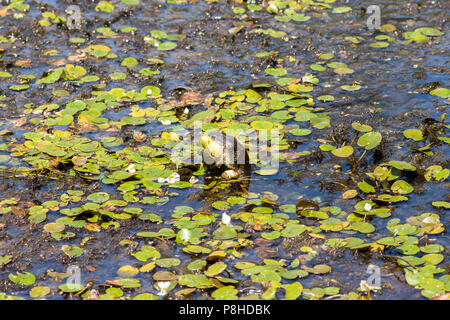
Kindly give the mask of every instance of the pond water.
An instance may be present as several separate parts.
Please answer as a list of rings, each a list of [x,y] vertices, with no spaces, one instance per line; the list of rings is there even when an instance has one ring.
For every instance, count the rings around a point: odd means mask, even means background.
[[[450,290],[448,270],[449,149],[445,114],[449,102],[448,1],[263,1],[113,0],[109,1],[75,1],[81,14],[78,28],[68,29],[66,8],[74,1],[16,1],[0,10],[0,298],[89,299],[284,299],[446,299]],[[180,140],[179,130],[191,130],[194,119],[208,129],[217,129],[228,134],[259,132],[272,127],[280,132],[280,158],[277,170],[268,170],[258,161],[251,165],[251,176],[228,181],[199,165],[178,164],[169,156]],[[372,31],[367,28],[368,6],[380,7],[380,27]],[[198,181],[161,182],[177,172],[196,177]],[[301,210],[295,206],[300,199],[314,201],[318,210]],[[229,225],[221,218],[224,212],[232,217]]]

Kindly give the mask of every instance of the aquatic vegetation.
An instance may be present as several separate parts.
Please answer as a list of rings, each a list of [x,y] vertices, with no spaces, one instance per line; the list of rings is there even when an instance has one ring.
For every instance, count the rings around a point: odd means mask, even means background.
[[[84,17],[77,28],[70,27],[74,15],[61,8],[17,0],[0,10],[0,96],[0,299],[61,299],[70,296],[88,300],[194,298],[225,300],[246,299],[315,299],[438,298],[450,292],[447,262],[449,192],[448,143],[446,116],[449,94],[440,56],[448,43],[447,32],[438,21],[443,8],[425,5],[426,18],[411,15],[406,22],[390,15],[376,32],[368,32],[356,8],[331,0],[303,1],[197,1],[173,0],[144,3],[138,0],[100,1],[94,5],[78,4]],[[369,281],[367,270],[374,266],[381,269],[381,285]],[[223,144],[212,138],[212,131],[227,138]],[[204,131],[198,141],[194,140],[199,123]],[[231,153],[233,143],[245,152]],[[245,163],[234,164],[245,153]],[[403,4],[392,1],[392,6],[402,8]],[[389,288],[399,287],[394,295]]]

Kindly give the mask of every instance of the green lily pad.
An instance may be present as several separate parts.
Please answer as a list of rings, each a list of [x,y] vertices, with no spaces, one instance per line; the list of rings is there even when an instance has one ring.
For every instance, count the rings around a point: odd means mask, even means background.
[[[211,297],[215,299],[216,300],[235,300],[237,299],[237,295],[239,291],[233,286],[224,286],[212,292]]]
[[[134,267],[129,265],[126,265],[121,267],[117,270],[117,274],[121,277],[133,277],[139,273],[139,271],[138,269]]]
[[[354,151],[353,147],[351,146],[346,146],[339,148],[332,150],[331,149],[332,154],[338,157],[345,158],[346,158],[352,155]]]
[[[403,133],[406,138],[412,139],[415,141],[419,141],[423,140],[423,138],[422,131],[418,129],[405,129]]]
[[[299,282],[295,282],[288,285],[285,290],[286,290],[285,299],[288,300],[295,300],[301,295],[303,288],[303,287]]]
[[[270,75],[274,76],[281,77],[287,74],[287,70],[283,68],[268,68],[264,70],[266,71],[265,72]]]
[[[216,229],[213,233],[214,238],[218,240],[223,240],[232,239],[237,237],[237,232],[233,227],[225,225],[221,225],[218,229]]]
[[[36,278],[34,274],[27,272],[22,273],[18,272],[16,275],[10,274],[9,274],[8,278],[13,282],[17,284],[23,285],[27,285],[26,286],[34,284],[36,280]]]
[[[7,264],[11,261],[12,261],[12,256],[10,255],[3,255],[5,256],[0,256],[0,267],[1,267]]]
[[[85,289],[85,288],[83,285],[74,283],[65,283],[57,287],[63,292],[68,293],[74,293],[79,292]]]
[[[352,84],[354,85],[342,85],[341,88],[346,91],[356,91],[361,89],[362,88],[361,86],[357,84]]]
[[[436,207],[442,207],[440,208],[450,209],[450,202],[442,201],[435,201],[431,203],[433,204],[432,205]]]
[[[137,288],[141,287],[141,284],[139,279],[129,278],[121,278],[113,280],[123,287],[124,288],[126,289],[133,288]]]
[[[308,229],[307,228],[307,227],[303,225],[300,224],[288,223],[285,228],[281,231],[281,236],[284,237],[295,237],[301,234]]]
[[[168,268],[180,265],[181,261],[180,259],[174,258],[166,258],[162,259],[159,259],[155,261],[156,265],[163,268]]]
[[[444,249],[444,247],[442,245],[438,244],[431,244],[420,248],[421,251],[425,253],[438,253],[443,251]]]
[[[441,254],[433,253],[429,253],[431,254],[427,254],[421,257],[424,261],[431,264],[436,265],[440,263],[444,260],[444,256]]]
[[[226,269],[227,265],[223,262],[217,262],[212,265],[208,267],[209,268],[205,271],[205,275],[209,276],[210,277],[215,276],[219,274]]]
[[[153,294],[149,293],[143,293],[135,296],[132,300],[159,300],[159,297]]]
[[[194,287],[194,288],[205,289],[213,287],[214,285],[211,279],[207,278],[205,275],[199,274],[184,274],[186,275],[181,275],[178,280],[178,283],[183,286]]]
[[[97,192],[99,193],[94,193],[89,195],[87,198],[87,200],[97,203],[102,203],[108,201],[110,197],[108,193],[104,192]]]
[[[178,45],[174,42],[163,42],[158,45],[157,49],[163,51],[169,51],[175,49],[177,46]]]
[[[256,129],[257,130],[271,130],[273,127],[273,123],[268,121],[262,121],[256,120],[258,121],[254,121],[250,124],[252,128]]]
[[[416,167],[407,162],[403,161],[399,161],[391,160],[393,161],[389,161],[387,164],[397,169],[402,170],[408,170],[415,171],[416,169]]]
[[[392,192],[400,194],[408,194],[414,191],[414,187],[410,185],[410,184],[403,180],[398,180],[394,182],[391,187]]]
[[[72,258],[75,258],[80,256],[83,254],[83,250],[79,247],[75,245],[69,246],[71,245],[63,245],[62,247],[62,251],[68,256]]]
[[[50,293],[51,289],[48,287],[36,286],[38,287],[33,287],[30,291],[30,296],[34,298],[40,298],[44,297]]]
[[[325,67],[321,66],[323,65],[316,64],[312,64],[311,63],[310,68],[315,71],[319,71],[321,72],[326,70]]]
[[[261,235],[262,238],[270,240],[276,239],[280,237],[281,235],[282,234],[278,231],[274,231],[270,232],[263,232]]]
[[[65,225],[60,223],[49,223],[44,226],[44,230],[49,233],[60,232],[64,231],[65,229]]]
[[[446,99],[450,97],[450,89],[446,88],[437,88],[431,91],[430,92],[431,95],[439,96],[440,97]]]
[[[355,222],[350,225],[350,228],[356,231],[358,231],[362,233],[371,233],[375,231],[375,227],[371,224],[367,222],[361,221],[357,222]]]
[[[367,150],[373,149],[379,145],[382,139],[382,137],[380,133],[375,131],[371,131],[366,133],[359,138],[357,142],[359,146],[363,147]]]
[[[122,61],[121,66],[124,66],[128,68],[133,68],[137,66],[138,65],[138,61],[134,58],[132,57],[127,57]]]
[[[333,101],[335,100],[334,96],[330,95],[322,95],[317,98],[318,100],[326,102]]]
[[[334,13],[338,13],[338,14],[342,13],[346,13],[351,11],[352,9],[351,7],[345,6],[340,6],[342,7],[338,7],[334,8],[332,12]]]

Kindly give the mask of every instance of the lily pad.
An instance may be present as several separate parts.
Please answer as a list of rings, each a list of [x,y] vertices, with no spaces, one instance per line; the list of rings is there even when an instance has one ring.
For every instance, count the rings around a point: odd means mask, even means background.
[[[412,139],[415,141],[419,141],[423,140],[423,138],[422,131],[417,129],[406,129],[403,133],[406,138]]]
[[[28,286],[33,284],[36,280],[36,278],[34,274],[27,272],[21,273],[19,272],[15,275],[13,274],[9,274],[8,278],[13,282],[17,284]]]
[[[331,149],[332,154],[338,157],[345,158],[346,158],[352,155],[354,151],[353,147],[351,146],[346,146],[339,148],[332,150]]]
[[[382,139],[382,135],[378,132],[372,131],[366,133],[359,138],[357,142],[359,146],[363,147],[367,150],[373,149],[379,145]]]

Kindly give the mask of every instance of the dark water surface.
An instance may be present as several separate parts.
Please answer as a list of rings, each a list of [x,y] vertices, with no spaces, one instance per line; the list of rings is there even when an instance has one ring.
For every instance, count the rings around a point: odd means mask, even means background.
[[[434,207],[432,201],[450,201],[448,180],[427,182],[423,177],[423,170],[432,165],[449,168],[449,147],[445,142],[433,147],[434,155],[427,157],[410,150],[427,145],[404,138],[404,129],[420,128],[426,118],[440,119],[447,110],[448,100],[429,93],[434,89],[448,86],[449,64],[448,1],[336,1],[332,7],[351,6],[351,12],[336,15],[331,9],[304,12],[313,18],[305,22],[280,22],[264,10],[247,13],[250,17],[240,18],[231,8],[246,6],[235,2],[188,1],[180,4],[141,0],[141,6],[129,7],[119,1],[110,1],[116,5],[112,13],[97,11],[93,1],[76,1],[83,13],[85,24],[82,30],[69,30],[64,26],[40,27],[41,12],[50,11],[65,17],[64,11],[73,1],[25,1],[31,6],[22,19],[14,19],[12,14],[0,16],[0,36],[18,38],[14,43],[0,43],[0,71],[8,71],[13,77],[0,79],[0,130],[11,130],[11,134],[0,135],[0,155],[10,156],[0,167],[0,201],[13,198],[20,199],[13,212],[0,213],[0,256],[11,255],[12,261],[0,267],[0,294],[28,298],[32,286],[50,287],[51,291],[45,298],[50,299],[72,298],[67,294],[61,294],[57,287],[65,281],[50,277],[47,271],[65,272],[70,265],[80,266],[82,285],[90,284],[102,295],[117,276],[118,267],[129,265],[139,268],[145,264],[131,255],[150,242],[159,249],[162,258],[177,257],[182,263],[169,269],[178,275],[190,273],[186,265],[196,259],[205,259],[206,255],[191,256],[173,239],[138,238],[135,233],[168,227],[177,232],[172,215],[176,206],[189,206],[195,210],[216,215],[217,220],[206,226],[208,234],[200,245],[216,250],[211,233],[219,227],[222,211],[210,206],[214,201],[223,200],[232,195],[243,196],[241,191],[196,198],[200,188],[173,189],[164,187],[164,191],[177,192],[156,204],[130,203],[130,207],[139,207],[146,213],[156,213],[163,219],[160,224],[140,220],[135,214],[129,219],[109,219],[121,223],[117,229],[111,226],[96,232],[81,228],[66,227],[66,232],[76,233],[72,239],[55,240],[43,229],[43,225],[65,216],[58,209],[48,211],[45,223],[33,224],[27,220],[29,208],[51,200],[61,201],[60,196],[70,189],[86,192],[81,203],[70,203],[68,207],[79,206],[86,201],[85,196],[95,192],[107,192],[111,199],[123,199],[123,193],[116,184],[105,184],[100,180],[86,179],[67,168],[56,167],[61,174],[52,179],[47,172],[28,174],[15,173],[14,169],[31,166],[25,156],[15,156],[7,143],[24,144],[26,133],[45,127],[45,123],[16,126],[13,120],[37,117],[25,110],[54,102],[61,106],[73,100],[91,98],[91,91],[118,88],[139,91],[146,85],[159,86],[163,98],[174,97],[179,87],[216,98],[226,90],[246,90],[256,83],[270,83],[269,91],[282,92],[274,77],[264,72],[266,68],[276,66],[279,57],[291,78],[300,78],[308,71],[320,80],[311,93],[317,106],[329,113],[331,127],[318,130],[293,118],[283,122],[284,126],[296,125],[313,130],[310,135],[290,138],[297,141],[286,152],[315,151],[317,155],[281,162],[277,174],[268,176],[252,174],[246,191],[259,195],[276,194],[278,203],[295,205],[299,198],[316,199],[322,206],[338,206],[344,211],[335,217],[345,221],[357,202],[368,197],[359,189],[360,198],[342,200],[342,193],[348,189],[358,189],[357,184],[378,165],[391,160],[406,160],[421,169],[422,175],[401,175],[416,191],[407,195],[410,200],[391,204],[392,216],[370,220],[377,231],[367,234],[352,231],[320,232],[323,238],[298,239],[297,249],[303,246],[312,248],[317,254],[307,265],[325,264],[332,267],[331,272],[297,279],[305,288],[339,287],[341,295],[358,291],[361,280],[368,279],[367,267],[371,264],[381,267],[383,289],[374,295],[374,299],[425,299],[418,290],[406,283],[403,269],[392,256],[400,255],[395,248],[386,248],[384,253],[368,250],[331,249],[323,244],[327,238],[358,237],[369,243],[391,235],[386,226],[390,219],[397,218],[404,224],[407,218],[427,212],[438,213],[444,227],[449,223],[447,209]],[[220,275],[240,281],[231,284],[239,290],[239,298],[252,290],[261,296],[267,285],[255,282],[232,266],[239,261],[249,261],[262,266],[265,258],[286,261],[288,266],[302,251],[291,253],[283,236],[271,241],[261,239],[261,230],[252,230],[249,239],[255,244],[227,251],[227,270]],[[320,144],[332,142],[332,132],[340,132],[344,138],[354,121],[368,124],[383,135],[383,157],[378,160],[370,150],[355,170],[347,160],[319,150]],[[45,71],[56,68],[54,59],[64,59],[91,44],[106,44],[119,58],[107,59],[84,58],[77,62],[62,61],[61,67],[70,63],[83,66],[90,75],[99,75],[100,81],[81,84],[61,80],[53,84],[35,84]],[[124,126],[119,131],[98,130],[78,134],[99,142],[106,136],[123,138],[125,143],[107,148],[114,152],[123,148],[141,146],[177,125],[163,126],[160,121],[150,121],[140,126]],[[176,50],[160,51],[142,40],[153,30],[182,34],[186,37],[178,42]],[[123,297],[132,298],[142,293],[159,293],[152,275],[167,268],[157,266],[154,270],[137,274],[141,287],[124,289]],[[322,72],[312,71],[309,66],[319,61],[319,53],[334,52],[332,61],[345,63],[354,73],[339,75],[328,67]],[[370,5],[381,6],[381,24],[393,24],[397,30],[390,33],[367,30],[365,9]],[[433,27],[445,33],[420,44],[405,44],[403,33],[421,27]],[[141,108],[157,107],[155,98],[104,110],[101,116],[113,122],[129,116],[131,104],[136,104]],[[438,267],[448,270],[449,235],[446,228],[442,233],[427,235],[431,242],[444,245],[444,260]],[[150,58],[163,59],[160,74],[145,78],[134,75],[143,67],[156,68],[144,62]],[[36,275],[36,282],[28,287],[12,283],[7,277],[18,272],[29,272]],[[25,91],[12,91],[9,86],[19,83],[19,75],[37,75]],[[71,259],[60,250],[64,244],[82,246],[83,255]],[[387,48],[374,48],[375,37],[382,34],[394,37]],[[255,32],[259,28],[281,30],[287,34],[281,39]],[[95,28],[108,27],[117,32],[117,37],[101,38]],[[134,129],[149,135],[145,143],[137,143],[129,136]],[[134,57],[140,64],[130,71],[120,64],[126,57]],[[212,289],[198,290],[187,298],[211,298]],[[203,102],[189,107],[189,117],[209,107]],[[125,72],[127,79],[111,81],[108,76],[111,72]],[[242,21],[249,24],[233,36],[227,31]],[[231,215],[246,211],[239,203],[226,210]],[[276,52],[276,58],[259,58],[255,55],[260,51]],[[246,122],[254,113],[241,112],[233,120]],[[362,85],[360,90],[350,92],[341,89],[341,85]],[[87,39],[84,44],[71,44],[68,40],[73,36]],[[136,188],[138,199],[156,193]],[[55,96],[53,89],[67,89],[67,96]],[[120,32],[121,27],[137,27],[133,34]],[[178,285],[165,298],[176,298],[175,292],[185,287]],[[334,101],[316,100],[320,95],[333,95]],[[60,130],[74,131],[77,126],[53,126]],[[321,225],[318,220],[310,219],[304,224],[314,227]],[[344,37],[361,37],[361,43],[353,44]],[[285,291],[280,288],[274,298],[282,300]],[[15,62],[31,59],[25,67],[18,67]],[[59,50],[55,55],[43,55],[47,50]],[[290,219],[298,219],[295,212],[286,212]],[[231,223],[245,227],[241,220],[233,219]],[[134,241],[131,245],[118,244],[123,240]],[[204,184],[204,177],[200,175],[198,185]],[[283,212],[275,205],[274,214]],[[283,279],[283,285],[294,281]],[[160,199],[167,195],[155,194]]]

